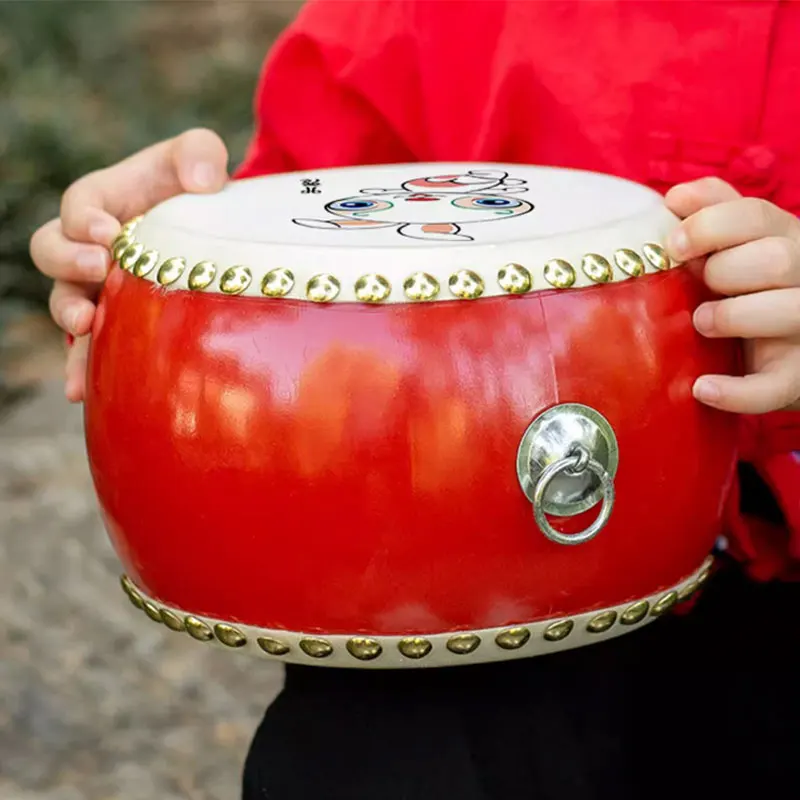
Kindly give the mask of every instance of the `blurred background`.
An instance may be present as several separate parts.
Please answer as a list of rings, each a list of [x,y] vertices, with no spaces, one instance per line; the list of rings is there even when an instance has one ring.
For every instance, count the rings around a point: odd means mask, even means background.
[[[200,124],[217,130],[228,144],[234,166],[242,158],[251,130],[251,103],[260,67],[268,48],[301,5],[294,0],[96,0],[0,1],[0,544],[0,800],[232,800],[238,796],[241,766],[254,728],[282,677],[260,661],[201,647],[182,637],[167,636],[131,608],[118,585],[118,565],[99,522],[84,452],[81,411],[63,399],[63,339],[47,319],[48,283],[34,271],[27,253],[32,230],[58,213],[60,195],[71,182],[87,172],[112,163],[149,144]]]

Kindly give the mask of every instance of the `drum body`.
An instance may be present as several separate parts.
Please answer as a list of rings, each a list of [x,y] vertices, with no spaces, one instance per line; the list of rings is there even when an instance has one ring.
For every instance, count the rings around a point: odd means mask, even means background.
[[[342,666],[435,666],[536,655],[621,634],[655,618],[694,591],[705,576],[736,464],[737,418],[697,404],[690,390],[699,374],[736,372],[739,352],[732,342],[701,338],[692,327],[692,312],[708,295],[697,267],[670,265],[657,243],[675,223],[654,198],[634,222],[486,246],[473,259],[466,239],[378,250],[340,241],[362,231],[308,226],[316,238],[337,237],[331,247],[268,243],[244,266],[235,242],[222,243],[153,212],[117,244],[115,266],[102,296],[93,335],[86,406],[87,450],[106,527],[127,574],[123,583],[132,601],[151,618],[192,637],[285,660]],[[488,165],[440,166],[385,168],[438,176],[433,188],[385,180],[401,194],[463,195],[507,199],[495,186],[464,189],[458,178],[492,173],[559,180],[560,172]],[[272,193],[275,181],[315,182],[306,175],[257,180],[246,191]],[[577,181],[599,181],[612,193],[620,182],[569,173]],[[448,223],[437,219],[426,226],[441,234]],[[596,535],[580,536],[601,516]],[[204,198],[178,199],[201,209]],[[633,186],[637,202],[651,194]]]

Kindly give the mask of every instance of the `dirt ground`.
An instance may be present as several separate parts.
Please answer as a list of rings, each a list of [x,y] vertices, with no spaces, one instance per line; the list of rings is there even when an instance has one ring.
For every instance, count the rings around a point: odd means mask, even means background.
[[[258,660],[201,646],[188,637],[174,636],[134,611],[118,586],[119,565],[100,524],[85,456],[80,407],[70,406],[63,397],[61,340],[43,319],[27,317],[5,332],[3,374],[12,387],[27,386],[30,393],[0,418],[0,800],[237,800],[241,767],[255,724],[280,685],[282,673]]]

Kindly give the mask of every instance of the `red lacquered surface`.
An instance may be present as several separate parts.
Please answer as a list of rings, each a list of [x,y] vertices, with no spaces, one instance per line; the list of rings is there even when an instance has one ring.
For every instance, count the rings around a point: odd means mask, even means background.
[[[706,294],[698,279],[685,269],[602,287],[468,301],[372,307],[163,292],[115,267],[102,297],[91,352],[86,417],[90,462],[109,533],[127,572],[143,590],[167,605],[204,615],[266,627],[308,632],[406,634],[496,626],[612,605],[672,585],[696,569],[713,545],[735,463],[736,418],[701,407],[691,396],[691,384],[700,373],[736,371],[738,355],[733,342],[703,340],[692,328],[691,312]],[[615,429],[620,449],[616,504],[608,526],[588,544],[568,548],[548,541],[537,528],[514,471],[517,446],[531,419],[561,401],[585,403],[603,413]],[[561,530],[578,530],[596,511],[557,524]]]

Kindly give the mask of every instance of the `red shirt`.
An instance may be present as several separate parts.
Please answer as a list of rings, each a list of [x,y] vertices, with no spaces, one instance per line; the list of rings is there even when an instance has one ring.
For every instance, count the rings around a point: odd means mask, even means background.
[[[635,180],[663,191],[676,183],[712,174],[722,177],[745,194],[763,197],[800,216],[800,1],[742,0],[555,2],[540,0],[311,0],[283,36],[267,60],[257,95],[257,130],[239,177],[290,170],[405,161],[490,161],[530,163],[596,170]],[[732,551],[757,579],[800,575],[800,462],[791,452],[800,449],[800,415],[783,413],[744,418],[742,457],[754,465],[778,498],[791,533],[740,513],[736,490],[729,502],[728,531]]]

